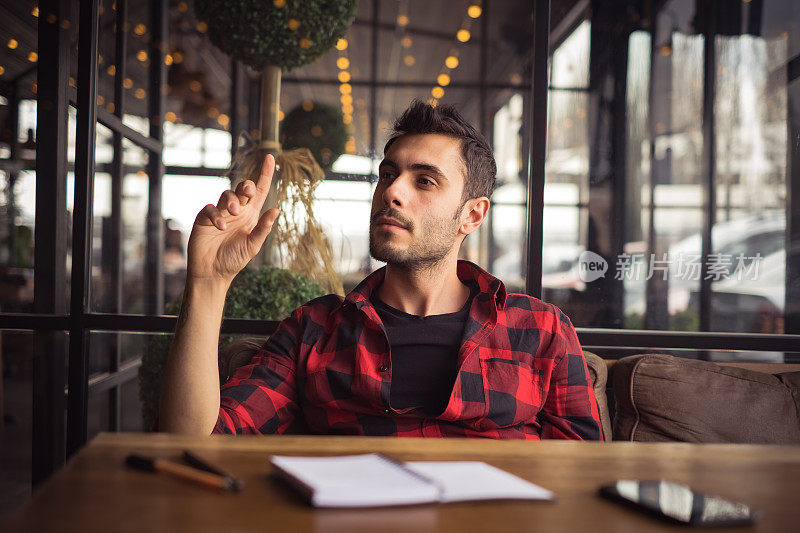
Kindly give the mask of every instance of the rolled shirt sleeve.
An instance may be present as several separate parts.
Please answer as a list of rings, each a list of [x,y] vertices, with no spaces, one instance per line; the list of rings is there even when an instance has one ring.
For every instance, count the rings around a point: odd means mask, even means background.
[[[567,316],[556,308],[558,319],[552,342],[549,348],[554,358],[554,364],[551,374],[545,404],[539,415],[540,437],[546,439],[602,440],[600,417],[591,381],[582,349],[573,326]]]
[[[301,335],[300,331],[300,308],[289,317],[280,323],[276,331],[256,354],[248,365],[239,368],[228,382],[220,388],[220,408],[217,422],[211,433],[244,434],[280,434],[286,432],[301,414],[297,399],[297,352]]]

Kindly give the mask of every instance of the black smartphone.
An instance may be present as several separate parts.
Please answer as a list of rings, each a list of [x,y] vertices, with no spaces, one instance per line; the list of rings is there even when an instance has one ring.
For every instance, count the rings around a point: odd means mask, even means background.
[[[671,522],[694,526],[730,525],[751,524],[757,519],[754,511],[747,505],[726,500],[722,498],[694,492],[690,487],[662,480],[618,480],[614,484],[601,487],[600,492],[602,496],[624,504]]]

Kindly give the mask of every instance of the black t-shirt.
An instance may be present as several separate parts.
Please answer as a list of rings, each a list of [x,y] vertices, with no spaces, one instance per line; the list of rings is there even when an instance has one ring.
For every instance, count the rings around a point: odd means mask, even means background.
[[[472,300],[472,294],[459,312],[424,317],[409,314],[391,307],[379,298],[376,290],[372,297],[373,303],[385,327],[391,352],[392,375],[390,393],[390,405],[395,409],[418,408],[427,416],[436,416],[442,413],[446,407],[457,375],[458,354],[465,324]]]

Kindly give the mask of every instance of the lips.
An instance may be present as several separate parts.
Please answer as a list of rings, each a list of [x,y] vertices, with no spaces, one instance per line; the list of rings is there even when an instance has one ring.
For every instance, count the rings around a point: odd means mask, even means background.
[[[385,216],[381,216],[376,221],[376,226],[389,226],[396,227],[402,229],[408,229],[405,225],[395,219]]]

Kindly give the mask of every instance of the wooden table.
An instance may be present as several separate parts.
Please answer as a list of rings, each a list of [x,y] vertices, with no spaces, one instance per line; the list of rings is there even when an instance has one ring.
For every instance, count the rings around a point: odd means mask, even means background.
[[[688,531],[684,527],[667,524],[595,496],[599,486],[619,478],[663,478],[692,485],[695,489],[750,504],[762,514],[757,525],[711,531],[800,531],[800,446],[778,446],[496,441],[486,440],[292,436],[250,437],[220,436],[196,438],[157,434],[105,434],[99,435],[63,468],[36,490],[29,501],[0,524],[0,531],[98,531],[173,532],[316,531],[320,532],[397,531],[420,533],[431,531],[554,531],[621,532]],[[327,455],[373,452],[378,451],[406,460],[483,460],[556,492],[557,502],[486,502],[359,510],[312,509],[271,475],[267,459],[270,454]],[[182,450],[187,448],[245,480],[246,486],[242,493],[216,493],[168,476],[131,471],[122,464],[125,457],[133,452],[178,460]]]

